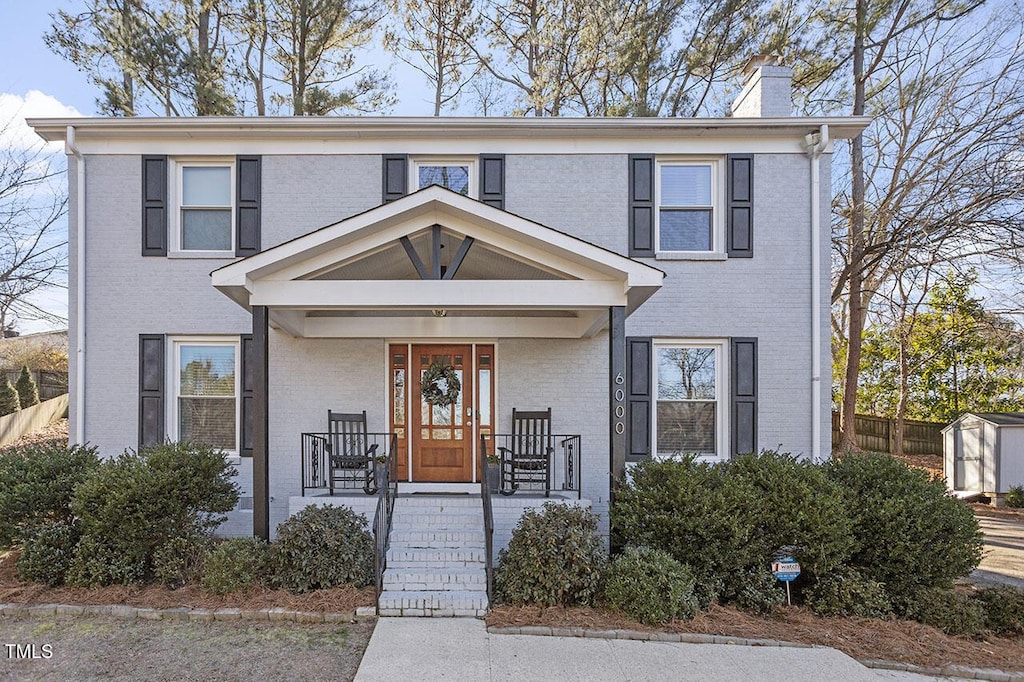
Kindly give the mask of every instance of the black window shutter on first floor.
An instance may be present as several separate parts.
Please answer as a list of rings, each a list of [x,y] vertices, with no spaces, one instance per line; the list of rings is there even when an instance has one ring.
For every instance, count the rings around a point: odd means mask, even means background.
[[[626,383],[627,389],[626,402],[627,448],[626,455],[627,461],[637,461],[649,458],[651,454],[651,436],[653,420],[652,409],[652,337],[626,337]]]
[[[142,213],[141,250],[142,256],[166,256],[168,237],[168,196],[167,157],[160,155],[142,156]]]
[[[254,377],[253,373],[254,351],[253,336],[249,334],[240,335],[241,391],[241,422],[239,452],[241,457],[253,457],[253,421]]]
[[[236,156],[236,169],[236,256],[243,257],[259,253],[261,248],[261,156]]]
[[[140,334],[139,342],[139,448],[164,442],[165,437],[165,336],[157,334]]]
[[[753,258],[753,226],[752,222],[753,210],[753,155],[727,155],[727,250],[729,258]]]
[[[479,198],[482,202],[499,209],[504,209],[505,183],[504,168],[505,156],[500,154],[482,154],[479,158],[480,169],[479,174],[480,185]]]
[[[643,155],[635,154],[628,157],[629,167],[629,215],[628,219],[629,231],[628,256],[633,257],[655,257],[654,214],[654,175],[655,171],[654,156],[649,154]]]
[[[731,432],[730,455],[757,453],[757,437],[758,385],[757,339],[747,337],[730,339],[730,428]]]
[[[404,155],[383,155],[382,179],[383,190],[382,203],[387,203],[407,195],[408,171],[408,157]]]

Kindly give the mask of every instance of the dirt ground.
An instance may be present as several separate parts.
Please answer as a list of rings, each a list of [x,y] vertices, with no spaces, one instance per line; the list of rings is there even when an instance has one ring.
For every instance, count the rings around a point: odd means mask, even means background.
[[[185,623],[161,621],[128,621],[99,617],[64,617],[51,619],[29,618],[0,618],[0,681],[55,680],[235,680],[239,679],[280,680],[353,680],[373,628],[373,622],[324,625],[243,622]],[[36,654],[37,658],[17,658],[5,644],[22,645],[22,655]]]

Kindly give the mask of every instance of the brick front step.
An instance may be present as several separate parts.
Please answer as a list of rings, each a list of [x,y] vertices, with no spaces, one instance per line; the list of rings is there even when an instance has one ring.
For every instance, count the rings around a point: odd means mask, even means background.
[[[441,549],[484,548],[484,531],[446,530],[442,529],[432,530],[417,529],[413,530],[399,529],[393,526],[390,537],[390,547],[398,549],[420,548]]]
[[[462,567],[483,567],[485,563],[485,550],[468,548],[451,549],[399,548],[392,546],[387,552],[387,566],[397,568],[409,568],[416,567],[435,568],[447,566]]]
[[[485,617],[488,603],[485,592],[451,591],[383,591],[379,597],[379,614],[383,616],[442,617]]]
[[[481,568],[393,568],[389,566],[384,574],[383,583],[385,591],[486,591],[486,571]]]

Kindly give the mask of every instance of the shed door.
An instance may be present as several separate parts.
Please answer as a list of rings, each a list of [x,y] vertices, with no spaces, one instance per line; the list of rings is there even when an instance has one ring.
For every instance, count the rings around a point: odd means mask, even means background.
[[[957,432],[957,440],[955,454],[954,488],[960,490],[981,492],[983,488],[982,483],[982,472],[984,448],[984,440],[982,436],[982,429],[980,425],[962,426]]]

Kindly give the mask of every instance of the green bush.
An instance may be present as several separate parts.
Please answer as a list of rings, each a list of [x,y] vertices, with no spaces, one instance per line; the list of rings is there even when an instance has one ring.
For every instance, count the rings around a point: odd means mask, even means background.
[[[1012,486],[1005,497],[1005,502],[1008,507],[1019,508],[1024,507],[1024,486]]]
[[[618,546],[644,545],[667,551],[678,561],[693,568],[698,586],[711,585],[723,600],[747,603],[762,612],[778,601],[779,587],[767,571],[774,552],[785,546],[796,546],[795,555],[802,565],[802,583],[845,563],[852,547],[851,525],[838,488],[828,480],[820,467],[786,454],[765,451],[759,456],[742,456],[726,464],[708,465],[689,458],[642,462],[631,470],[631,480],[619,489],[611,514],[614,539]]]
[[[977,600],[983,605],[986,629],[1000,636],[1019,636],[1024,635],[1024,590],[1006,586],[999,586],[979,589],[976,594]]]
[[[11,414],[21,409],[19,395],[9,379],[5,377],[0,384],[0,416]]]
[[[50,520],[37,525],[26,534],[20,555],[17,561],[18,574],[24,580],[56,587],[64,583],[80,537],[79,529],[73,521],[61,520]]]
[[[811,587],[806,596],[806,602],[817,615],[826,616],[855,616],[871,618],[886,618],[892,614],[892,608],[883,584],[872,580],[861,571],[848,567],[839,567],[821,578]]]
[[[365,518],[346,506],[308,506],[278,526],[277,539],[272,546],[272,579],[277,586],[300,593],[347,584],[362,586],[369,585],[375,582],[374,563],[375,544]]]
[[[691,619],[698,611],[698,602],[694,592],[694,578],[691,571],[662,550],[641,547],[627,549],[608,564],[604,579],[604,596],[608,602],[641,622],[653,625],[662,624],[674,619]]]
[[[0,548],[20,542],[24,531],[45,521],[68,521],[72,520],[71,500],[74,487],[92,473],[99,465],[96,449],[79,446],[70,447],[52,442],[45,443],[0,451]]]
[[[19,398],[19,405],[23,409],[40,403],[38,389],[36,383],[27,365],[23,365],[18,379],[15,385]]]
[[[548,502],[540,509],[526,509],[513,533],[508,547],[499,553],[499,564],[494,576],[495,593],[499,601],[511,604],[533,604],[545,606],[576,604],[590,604],[599,591],[602,570],[606,560],[606,551],[597,535],[597,517],[589,510],[577,506]]]
[[[769,614],[786,601],[785,587],[777,580],[767,566],[752,568],[739,574],[736,578],[737,582],[733,589],[733,595],[730,600],[740,608],[760,614]]]
[[[950,588],[956,578],[966,575],[976,567],[981,558],[982,542],[980,530],[971,510],[967,505],[948,495],[944,483],[887,455],[848,455],[828,463],[826,468],[829,478],[839,485],[845,497],[853,524],[855,544],[850,563],[865,570],[874,579],[885,584],[886,591],[897,610],[903,610],[916,599],[916,593],[929,587]]]
[[[187,533],[170,539],[158,548],[153,554],[153,568],[154,578],[161,583],[175,589],[197,580],[203,575],[204,566],[213,544],[212,537],[201,533]]]
[[[202,587],[218,594],[240,591],[263,582],[267,577],[270,555],[268,546],[264,541],[254,538],[236,538],[218,544],[207,557],[201,583]]]
[[[231,479],[235,472],[221,452],[201,444],[169,443],[150,447],[137,452],[128,451],[115,459],[105,461],[75,488],[71,509],[80,518],[83,537],[68,580],[80,585],[144,582],[154,577],[153,560],[155,552],[172,538],[190,534],[208,534],[225,519],[222,514],[234,508],[238,497],[237,488]]]
[[[951,635],[976,636],[985,628],[985,617],[983,604],[969,595],[945,588],[925,588],[916,593],[913,601],[906,606],[906,616],[925,624],[938,628]]]

